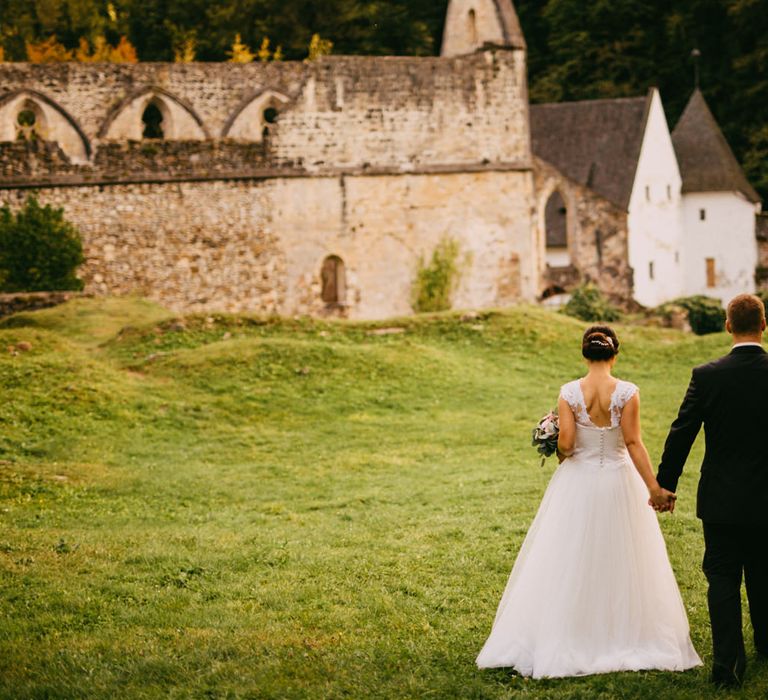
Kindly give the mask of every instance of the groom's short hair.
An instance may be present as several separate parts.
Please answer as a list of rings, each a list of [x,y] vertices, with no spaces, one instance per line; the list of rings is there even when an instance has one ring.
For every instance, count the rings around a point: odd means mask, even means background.
[[[738,335],[753,334],[757,334],[762,331],[765,318],[765,309],[762,300],[757,296],[750,294],[740,294],[731,300],[727,308],[727,318],[730,324],[731,332]]]

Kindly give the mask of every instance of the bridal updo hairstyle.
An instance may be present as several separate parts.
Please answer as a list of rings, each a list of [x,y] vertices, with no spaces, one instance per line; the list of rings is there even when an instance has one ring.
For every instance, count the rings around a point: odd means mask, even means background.
[[[607,326],[592,326],[585,331],[582,342],[582,353],[583,357],[590,361],[605,361],[609,360],[618,354],[620,343],[613,329]]]

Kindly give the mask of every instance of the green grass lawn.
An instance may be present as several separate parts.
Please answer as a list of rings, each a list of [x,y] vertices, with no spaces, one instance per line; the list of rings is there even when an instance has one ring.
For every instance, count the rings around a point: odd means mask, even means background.
[[[532,423],[555,405],[559,385],[583,373],[579,350],[583,323],[535,308],[488,313],[466,324],[455,313],[397,320],[404,333],[373,336],[371,324],[222,316],[176,318],[145,301],[77,300],[59,308],[11,317],[0,324],[0,697],[7,698],[686,698],[730,697],[710,690],[706,668],[681,674],[652,672],[542,681],[525,680],[505,670],[477,671],[474,660],[487,635],[512,563],[555,465],[541,467],[529,442]],[[623,346],[616,374],[641,386],[646,442],[655,460],[687,384],[691,366],[721,354],[729,347],[726,335],[703,337],[640,327],[618,327]],[[678,509],[661,522],[692,626],[692,640],[707,664],[711,660],[700,525],[693,514],[701,440],[680,485]],[[768,664],[750,663],[747,688],[733,697],[767,697]],[[5,349],[24,340],[32,350],[13,355]]]

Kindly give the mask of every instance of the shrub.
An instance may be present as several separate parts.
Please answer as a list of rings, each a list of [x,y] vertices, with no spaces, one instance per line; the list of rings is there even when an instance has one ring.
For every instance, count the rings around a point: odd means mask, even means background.
[[[584,321],[597,321],[613,322],[621,320],[621,312],[617,308],[610,304],[599,289],[593,283],[586,283],[577,288],[572,292],[571,297],[562,310],[566,314]]]
[[[413,305],[415,310],[421,312],[446,310],[451,308],[451,296],[459,276],[457,261],[459,251],[458,244],[453,239],[444,239],[437,246],[433,252],[429,264],[425,264],[423,258],[420,259],[413,296]]]
[[[720,300],[702,295],[697,295],[688,297],[679,298],[658,307],[657,312],[662,316],[667,315],[672,307],[680,307],[686,310],[688,314],[688,321],[693,332],[698,335],[720,332],[724,331],[726,314]]]
[[[21,210],[14,214],[7,205],[0,209],[0,292],[81,290],[84,284],[76,275],[77,267],[84,262],[81,239],[77,229],[63,218],[63,210],[40,205],[35,197],[29,197]]]

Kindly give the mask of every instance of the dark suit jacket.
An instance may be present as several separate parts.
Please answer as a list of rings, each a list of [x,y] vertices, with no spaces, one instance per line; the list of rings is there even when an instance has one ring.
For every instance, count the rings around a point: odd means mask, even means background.
[[[768,353],[758,346],[743,346],[732,350],[730,354],[694,369],[687,392],[667,438],[657,478],[662,487],[674,492],[693,443],[703,423],[705,432],[705,453],[698,490],[697,516],[706,522],[739,524],[768,523]]]

